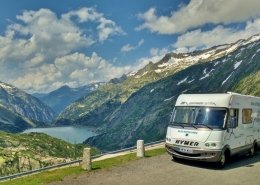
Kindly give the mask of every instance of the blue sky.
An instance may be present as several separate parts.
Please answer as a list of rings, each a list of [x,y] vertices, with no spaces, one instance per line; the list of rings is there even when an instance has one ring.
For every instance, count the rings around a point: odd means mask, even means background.
[[[234,42],[239,39],[247,38],[260,32],[260,0],[228,0],[196,0],[192,1],[186,0],[146,0],[142,1],[134,0],[95,0],[46,0],[42,1],[32,0],[8,0],[0,6],[0,80],[14,85],[29,92],[47,92],[64,85],[75,87],[98,81],[105,81],[131,71],[140,69],[150,61],[156,62],[168,52],[187,52],[210,47],[216,45]]]

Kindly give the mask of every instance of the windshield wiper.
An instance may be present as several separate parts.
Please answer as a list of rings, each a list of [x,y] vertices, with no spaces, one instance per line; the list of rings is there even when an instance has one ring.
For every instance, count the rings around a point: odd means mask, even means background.
[[[189,123],[181,123],[184,128],[184,126],[187,127],[192,127],[198,129],[196,128],[199,128],[194,125]]]
[[[180,123],[174,122],[170,122],[170,125],[179,126],[183,128],[186,127],[192,127],[196,129],[199,128],[195,126],[195,125],[187,123]]]
[[[199,125],[201,125],[210,129],[213,130],[213,128],[206,124],[200,123],[196,124]]]
[[[176,122],[170,122],[170,125],[176,125],[181,127],[183,128],[185,127],[181,124]]]
[[[183,124],[188,127],[192,127],[196,129],[199,128],[194,125],[195,124],[182,123]]]

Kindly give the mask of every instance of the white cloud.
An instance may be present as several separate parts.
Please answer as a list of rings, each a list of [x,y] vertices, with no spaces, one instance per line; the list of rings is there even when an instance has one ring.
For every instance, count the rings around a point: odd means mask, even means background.
[[[74,17],[77,17],[79,22],[83,23],[86,22],[94,22],[98,23],[98,24],[97,28],[99,41],[103,42],[103,41],[107,40],[110,36],[117,35],[124,35],[125,33],[120,26],[116,25],[117,24],[113,21],[104,17],[105,16],[101,13],[98,13],[94,8],[90,8],[84,7],[86,8],[82,8],[76,11],[72,11],[62,15],[62,16],[65,20],[69,20]]]
[[[188,32],[178,37],[176,42],[177,43],[173,44],[173,47],[178,49],[176,50],[181,50],[178,48],[182,48],[182,50],[187,50],[189,51],[194,50],[200,48],[207,48],[213,46],[218,45],[235,42],[240,39],[244,39],[248,38],[253,35],[256,34],[260,33],[260,18],[254,20],[246,22],[246,26],[242,29],[230,28],[226,28],[222,26],[218,26],[208,31],[204,31],[204,32],[200,29]]]
[[[64,84],[77,85],[83,85],[94,80],[91,76],[92,74],[98,80],[104,80],[110,76],[114,77],[123,71],[126,71],[127,67],[118,68],[111,65],[103,59],[95,54],[90,57],[77,53],[78,50],[89,47],[97,42],[103,42],[108,39],[113,35],[124,34],[123,30],[113,21],[106,18],[103,14],[98,12],[93,8],[82,8],[78,10],[68,12],[59,16],[55,13],[48,9],[41,9],[37,11],[25,11],[20,15],[16,15],[18,22],[12,22],[6,29],[4,34],[0,35],[0,80],[13,84],[22,89],[32,91],[48,91]],[[77,75],[85,71],[93,70],[93,73],[88,72],[89,76],[84,79],[75,79]],[[61,58],[71,61],[74,65],[68,64],[68,67],[60,65]],[[107,74],[110,69],[113,73]],[[79,62],[75,61],[76,55]],[[89,23],[83,25],[84,21]],[[114,70],[118,69],[118,73]]]
[[[131,44],[127,44],[125,45],[121,48],[121,52],[129,52],[135,49],[135,47],[130,45]]]
[[[99,39],[100,41],[104,41],[110,37],[110,36],[115,35],[125,34],[122,29],[121,27],[116,26],[115,22],[114,22],[111,20],[106,19],[106,18],[103,17],[99,19],[100,24],[98,25],[97,29],[99,32]]]
[[[78,10],[72,11],[71,11],[67,13],[62,15],[62,19],[63,18],[67,20],[69,20],[73,17],[74,17],[78,18],[79,22],[82,22],[95,21],[103,17],[103,14],[102,13],[98,13],[94,8],[90,7],[91,8],[87,7],[85,7]]]
[[[86,56],[85,54],[76,52],[59,58],[56,58],[54,64],[45,64],[38,68],[33,68],[29,69],[28,73],[12,81],[13,84],[27,90],[27,91],[32,92],[36,90],[41,91],[50,91],[56,89],[62,85],[68,85],[74,87],[81,86],[89,83],[101,81],[107,81],[112,78],[119,77],[123,74],[127,73],[131,70],[132,66],[125,66],[121,67],[115,66],[107,62],[106,60],[94,53],[90,56]]]
[[[141,39],[136,46],[133,46],[129,44],[124,45],[121,49],[121,52],[126,52],[124,53],[129,52],[131,52],[129,51],[135,50],[142,46],[144,42],[144,39]]]
[[[181,7],[178,11],[174,12],[167,16],[158,16],[155,8],[151,8],[147,11],[138,15],[140,19],[144,20],[144,23],[136,28],[138,30],[144,29],[148,29],[152,32],[156,32],[160,34],[172,34],[185,32],[185,31],[196,28],[203,25],[207,23],[220,24],[227,24],[237,22],[242,22],[252,18],[255,18],[260,15],[260,1],[258,0],[220,0],[191,0],[188,5]]]
[[[166,54],[170,52],[168,49],[164,48],[161,49],[157,48],[151,48],[150,51],[150,56],[144,57],[141,58],[137,60],[136,64],[133,66],[131,70],[133,71],[137,71],[142,68],[144,67],[151,62],[154,63],[156,63],[160,61],[165,55]]]
[[[151,56],[162,56],[168,53],[170,51],[168,49],[164,48],[161,49],[157,48],[151,48],[150,51]]]
[[[137,47],[141,47],[139,46],[143,45],[144,41],[144,39],[141,39],[138,43]]]

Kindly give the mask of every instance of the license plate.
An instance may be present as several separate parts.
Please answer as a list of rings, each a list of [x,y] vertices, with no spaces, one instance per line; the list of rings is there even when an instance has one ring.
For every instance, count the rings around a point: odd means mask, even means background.
[[[179,148],[179,151],[185,153],[193,153],[193,150],[189,148],[185,148],[181,147],[183,148]]]

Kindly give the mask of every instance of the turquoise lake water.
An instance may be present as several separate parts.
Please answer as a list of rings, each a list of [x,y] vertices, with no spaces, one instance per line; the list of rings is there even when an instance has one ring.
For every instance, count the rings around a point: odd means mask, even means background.
[[[73,144],[81,143],[87,139],[87,138],[97,135],[88,127],[79,127],[71,126],[67,126],[65,127],[59,127],[41,128],[33,128],[25,130],[23,133],[28,133],[32,132],[45,133],[51,136],[64,140]]]

